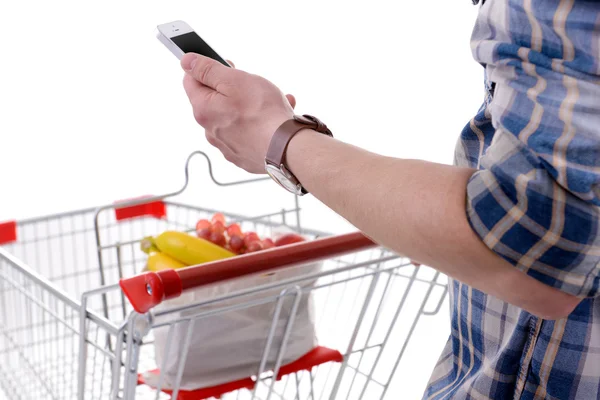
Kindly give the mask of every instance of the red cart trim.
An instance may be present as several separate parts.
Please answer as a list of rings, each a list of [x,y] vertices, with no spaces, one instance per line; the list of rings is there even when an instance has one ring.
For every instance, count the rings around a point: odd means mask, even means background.
[[[219,398],[221,395],[242,389],[254,389],[255,382],[250,378],[243,379],[192,391],[180,390],[176,400],[202,400],[214,398]],[[138,374],[138,385],[145,384],[144,374]],[[160,370],[156,369],[145,373],[147,374],[160,375]],[[164,389],[161,392],[172,395],[173,391]]]
[[[284,376],[304,370],[309,371],[316,366],[330,362],[334,362],[341,363],[343,360],[343,356],[339,351],[320,346],[312,350],[297,360],[281,367],[276,380],[280,380]],[[214,398],[218,398],[225,394],[233,392],[237,390],[244,389],[252,390],[256,384],[251,377],[191,391],[180,390],[178,394],[177,400],[204,400]],[[144,374],[138,374],[138,384],[146,384]],[[145,373],[147,374],[160,375],[160,370],[156,369]],[[162,392],[172,395],[173,391],[162,389]]]
[[[276,380],[280,380],[284,376],[301,371],[301,370],[310,371],[316,366],[330,362],[334,362],[341,363],[343,360],[343,356],[339,351],[320,346],[314,349],[297,360],[281,367]]]
[[[140,204],[115,208],[115,216],[117,221],[120,221],[145,216],[150,216],[159,219],[166,217],[166,204],[162,201],[158,200]],[[137,198],[121,200],[114,203],[117,204],[135,200],[140,200],[153,197],[154,196],[142,196]]]
[[[135,311],[142,314],[147,312],[156,305],[160,304],[163,300],[180,296],[182,289],[182,283],[178,273],[174,270],[165,270],[157,272],[149,272],[127,279],[121,279],[119,283],[123,292],[128,299],[134,299],[131,303]]]
[[[17,226],[16,221],[9,221],[5,222],[0,222],[0,245],[5,244],[11,243],[17,241]]]
[[[124,293],[134,308],[139,313],[145,313],[165,299],[177,297],[184,291],[255,273],[290,267],[310,262],[315,262],[342,255],[367,249],[377,245],[360,232],[346,234],[297,243],[225,259],[196,266],[187,267],[177,270],[167,270],[156,273],[152,272],[147,272],[131,278],[121,279],[119,283]]]

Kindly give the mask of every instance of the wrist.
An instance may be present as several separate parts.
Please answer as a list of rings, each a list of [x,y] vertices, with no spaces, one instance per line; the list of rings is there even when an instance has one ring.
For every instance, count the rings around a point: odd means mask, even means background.
[[[328,137],[310,128],[306,128],[301,130],[293,136],[288,145],[285,162],[292,173],[302,182],[301,174],[302,176],[303,166],[311,160],[310,154],[314,155],[318,148],[320,140],[328,140]]]
[[[299,176],[300,174],[299,169],[302,168],[302,162],[310,161],[310,157],[306,157],[307,154],[313,154],[317,149],[313,143],[317,136],[332,136],[332,134],[325,124],[315,117],[310,115],[294,115],[294,117],[282,123],[272,137],[265,159],[265,168],[267,173],[278,183],[287,190],[297,195],[303,195],[308,192],[291,169],[294,169]]]
[[[305,128],[297,132],[291,139],[288,145],[288,154],[292,150],[294,146],[301,146],[312,138],[320,136],[325,136],[311,128]]]

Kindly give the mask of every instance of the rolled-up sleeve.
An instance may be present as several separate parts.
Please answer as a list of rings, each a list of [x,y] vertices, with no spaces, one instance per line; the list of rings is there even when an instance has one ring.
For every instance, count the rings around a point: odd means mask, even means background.
[[[467,190],[467,216],[472,227],[486,245],[520,270],[543,283],[577,296],[590,297],[600,296],[600,117],[600,17],[600,3],[550,1],[555,6],[541,12],[524,8],[497,10],[506,14],[506,26],[481,27],[473,43],[474,56],[485,66],[488,79],[495,84],[494,98],[488,106],[495,130],[493,141],[480,159],[480,168],[469,180]],[[488,17],[482,24],[491,23]]]

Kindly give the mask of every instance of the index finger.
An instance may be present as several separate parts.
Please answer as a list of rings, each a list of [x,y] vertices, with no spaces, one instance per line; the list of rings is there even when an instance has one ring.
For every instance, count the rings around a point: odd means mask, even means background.
[[[187,53],[181,60],[181,67],[196,80],[203,85],[211,88],[223,94],[228,94],[235,80],[235,76],[234,69],[225,66],[219,62],[210,58],[194,53]]]

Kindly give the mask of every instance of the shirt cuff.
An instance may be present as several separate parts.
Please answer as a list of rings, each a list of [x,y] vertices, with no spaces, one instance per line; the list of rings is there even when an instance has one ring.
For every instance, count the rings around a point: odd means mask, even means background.
[[[470,179],[467,186],[467,205],[466,210],[469,223],[474,231],[489,248],[521,271],[541,282],[570,294],[581,297],[595,297],[600,295],[600,249],[593,243],[598,240],[598,212],[593,205],[586,204],[555,184],[552,188],[553,197],[530,188],[540,184],[540,171],[511,179],[499,169],[477,171]]]

